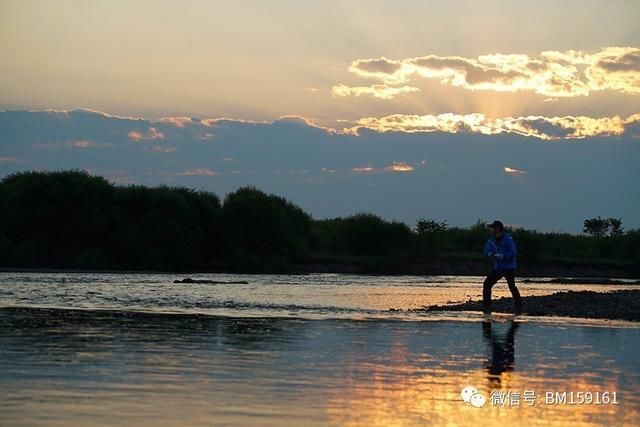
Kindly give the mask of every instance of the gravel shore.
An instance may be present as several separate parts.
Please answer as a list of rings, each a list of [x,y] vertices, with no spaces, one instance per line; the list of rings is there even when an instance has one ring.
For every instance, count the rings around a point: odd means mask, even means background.
[[[544,296],[531,296],[523,298],[523,307],[519,314],[539,316],[557,316],[621,320],[640,321],[640,290],[619,290],[610,292],[578,291],[560,292]],[[437,305],[425,307],[425,311],[482,311],[482,305],[480,301],[469,301],[461,304],[445,305]],[[503,297],[492,301],[492,312],[509,313],[515,313],[512,297]]]

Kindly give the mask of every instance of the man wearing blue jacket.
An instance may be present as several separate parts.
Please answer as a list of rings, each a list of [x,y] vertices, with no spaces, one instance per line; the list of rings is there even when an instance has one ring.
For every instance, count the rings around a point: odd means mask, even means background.
[[[516,254],[517,252],[515,242],[509,233],[505,232],[503,222],[496,220],[488,226],[491,231],[492,236],[487,242],[484,248],[484,256],[493,261],[493,269],[487,276],[483,284],[483,306],[487,312],[491,310],[491,288],[503,277],[505,278],[514,300],[516,310],[522,309],[522,299],[515,283]]]

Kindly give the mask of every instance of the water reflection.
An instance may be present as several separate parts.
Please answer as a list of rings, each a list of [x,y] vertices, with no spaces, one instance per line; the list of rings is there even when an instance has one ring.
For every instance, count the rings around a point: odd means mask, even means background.
[[[545,325],[488,317],[485,322],[424,322],[225,318],[205,316],[45,309],[0,309],[0,424],[15,425],[274,425],[410,426],[415,425],[549,425],[554,426],[639,425],[640,401],[637,396],[640,373],[637,358],[640,329],[618,329]],[[492,390],[532,390],[619,391],[620,406],[536,406],[474,408],[462,402],[458,393],[468,384],[476,387],[488,398]],[[517,366],[515,358],[515,340],[519,341]]]
[[[494,322],[492,319],[488,318],[482,321],[482,334],[485,341],[487,342],[490,352],[488,359],[485,365],[487,372],[487,378],[492,389],[499,388],[502,386],[502,382],[503,374],[507,375],[514,370],[515,360],[515,335],[520,324],[514,320],[509,321],[509,326],[506,335],[502,336],[496,332],[493,326]]]

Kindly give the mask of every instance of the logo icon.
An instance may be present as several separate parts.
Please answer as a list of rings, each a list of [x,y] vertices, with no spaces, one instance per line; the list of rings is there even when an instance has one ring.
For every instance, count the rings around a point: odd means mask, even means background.
[[[472,406],[476,408],[483,407],[486,401],[484,396],[473,386],[468,386],[463,388],[460,394],[461,398],[464,403],[468,403]]]

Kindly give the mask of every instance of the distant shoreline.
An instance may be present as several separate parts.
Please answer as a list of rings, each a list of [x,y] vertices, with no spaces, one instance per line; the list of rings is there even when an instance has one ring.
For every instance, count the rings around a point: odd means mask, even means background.
[[[284,197],[266,193],[254,187],[242,187],[222,198],[213,193],[182,187],[153,187],[116,185],[101,177],[77,170],[27,171],[9,175],[1,180],[0,262],[4,269],[59,272],[198,273],[286,274],[331,273],[378,275],[486,275],[492,263],[482,256],[482,249],[490,235],[485,221],[480,220],[466,228],[450,226],[444,221],[421,218],[413,227],[401,221],[389,220],[370,212],[358,212],[346,217],[317,219]],[[508,229],[518,245],[518,276],[535,277],[571,276],[578,277],[640,278],[640,229],[623,230],[621,220],[596,218],[587,220],[610,228],[576,235],[557,232],[541,232],[514,227]]]

